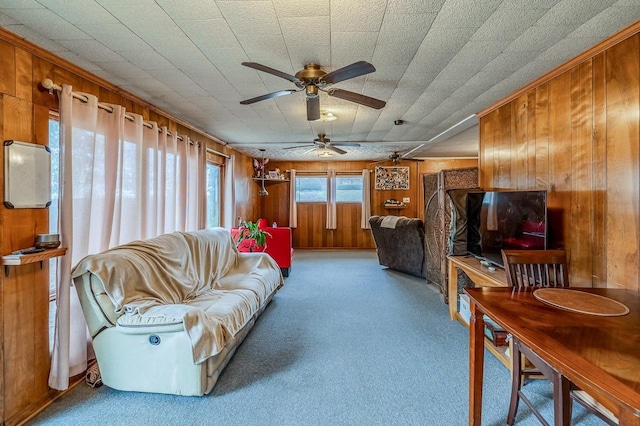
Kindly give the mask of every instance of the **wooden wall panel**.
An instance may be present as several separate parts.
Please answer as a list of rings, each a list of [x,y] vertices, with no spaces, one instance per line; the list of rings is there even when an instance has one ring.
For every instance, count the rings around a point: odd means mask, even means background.
[[[497,158],[497,180],[498,188],[512,188],[512,181],[511,164],[512,158],[511,151],[512,125],[514,105],[509,104],[499,109],[499,126],[498,128],[499,136],[496,140]]]
[[[259,185],[252,180],[253,172],[252,158],[242,155],[236,155],[234,167],[234,178],[235,194],[236,216],[241,218],[246,221],[256,221],[260,216],[258,195]],[[236,225],[236,219],[232,222]]]
[[[0,77],[0,92],[8,95],[15,96],[16,90],[16,78],[15,55],[15,46],[10,43],[0,40]]]
[[[592,237],[592,263],[591,270],[594,287],[607,287],[607,250],[606,207],[607,194],[606,189],[607,182],[606,175],[607,149],[606,144],[606,73],[605,52],[594,57],[592,66],[593,82],[593,151],[592,168],[593,178],[591,191],[593,196]]]
[[[626,287],[638,290],[638,274],[639,270],[638,257],[639,206],[638,111],[640,103],[639,94],[639,35],[613,47],[606,52],[606,110],[607,132],[606,136],[607,156],[607,192],[606,223],[608,236],[607,253],[607,286]]]
[[[514,139],[512,146],[512,152],[511,156],[513,157],[511,172],[511,180],[514,184],[514,188],[523,189],[527,187],[528,167],[528,141],[527,137],[528,123],[527,119],[528,115],[527,98],[526,94],[519,97],[514,103],[514,113],[512,122]]]
[[[535,182],[532,188],[539,189],[547,188],[549,183],[549,141],[548,114],[549,110],[548,93],[548,84],[544,84],[534,90],[535,96],[535,108],[532,112],[535,116],[535,131],[534,152],[531,157],[535,163]]]
[[[591,263],[592,211],[592,162],[593,158],[592,133],[593,124],[592,117],[592,79],[592,63],[588,61],[578,66],[571,71],[571,160],[571,190],[570,213],[571,219],[569,231],[570,238],[567,242],[573,268],[572,285],[590,287],[592,283]]]
[[[571,179],[572,175],[571,164],[571,107],[570,103],[571,83],[571,73],[567,72],[550,82],[549,91],[549,187],[548,199],[550,243],[551,247],[561,247],[570,250],[568,242],[570,227],[571,195]]]
[[[571,286],[619,287],[640,291],[640,257],[638,247],[640,240],[640,37],[636,34],[613,45],[567,70],[514,97],[507,103],[500,103],[493,109],[488,109],[480,116],[480,175],[483,186],[488,189],[548,189],[550,247],[563,247],[568,251]],[[524,167],[527,175],[523,180]]]

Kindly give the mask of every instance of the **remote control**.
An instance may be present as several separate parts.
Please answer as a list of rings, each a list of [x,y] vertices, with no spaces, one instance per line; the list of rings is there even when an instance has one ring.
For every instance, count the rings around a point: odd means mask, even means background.
[[[30,254],[39,253],[45,251],[45,249],[41,248],[33,248],[31,249],[27,249],[22,251],[22,254]]]

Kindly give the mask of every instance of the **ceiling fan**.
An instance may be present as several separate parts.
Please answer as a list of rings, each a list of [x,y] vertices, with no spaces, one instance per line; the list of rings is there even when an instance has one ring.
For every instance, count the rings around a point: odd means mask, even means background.
[[[389,155],[387,159],[383,160],[376,161],[373,163],[385,162],[390,160],[392,161],[394,165],[398,165],[402,161],[408,161],[421,162],[425,161],[421,159],[407,158],[402,156],[407,154],[400,154],[399,152],[395,151],[393,153]]]
[[[326,138],[326,135],[321,133],[322,134],[318,134],[318,138],[314,139],[313,143],[313,147],[303,153],[304,154],[312,152],[316,150],[326,151],[327,150],[335,152],[339,154],[345,154],[348,152],[342,149],[336,147],[339,146],[343,146],[358,147],[362,146],[358,143],[348,142],[333,142],[328,138]],[[305,149],[309,145],[299,145],[301,146],[286,147],[283,149],[293,149],[305,147]]]
[[[299,92],[304,90],[306,95],[307,115],[307,120],[312,121],[320,118],[319,90],[331,96],[353,102],[376,109],[380,109],[387,105],[384,101],[346,90],[333,88],[332,85],[339,82],[371,73],[376,70],[373,65],[365,61],[360,61],[328,73],[322,70],[320,65],[313,63],[305,65],[303,70],[298,71],[294,76],[255,62],[242,62],[242,65],[288,80],[294,83],[298,89],[283,90],[241,101],[240,104],[247,105],[260,101]]]

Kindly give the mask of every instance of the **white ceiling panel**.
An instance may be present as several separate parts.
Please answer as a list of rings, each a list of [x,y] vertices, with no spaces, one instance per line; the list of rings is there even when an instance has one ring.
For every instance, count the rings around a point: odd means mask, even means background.
[[[222,14],[215,3],[207,0],[157,0],[158,5],[176,22],[197,21],[203,20],[218,19],[222,18]]]
[[[335,160],[384,159],[394,150],[405,151],[426,144],[413,155],[446,156],[473,156],[477,151],[477,130],[448,143],[426,143],[430,139],[502,98],[640,18],[640,2],[634,0],[223,0],[0,0],[0,26],[88,70],[139,97],[178,116],[252,156],[263,146],[275,159],[317,159],[303,150],[282,150],[282,144],[309,144],[318,133],[327,133],[335,140],[372,141]],[[280,90],[297,89],[297,85],[276,75],[242,66],[241,62],[255,62],[292,75],[311,62],[319,63],[327,73],[364,60],[376,66],[376,72],[339,81],[333,87],[382,100],[387,104],[380,110],[320,93],[321,110],[339,116],[335,122],[307,122],[305,93],[296,93],[241,106],[240,101]],[[400,118],[406,122],[400,127],[392,123]],[[315,82],[298,82],[301,87]]]

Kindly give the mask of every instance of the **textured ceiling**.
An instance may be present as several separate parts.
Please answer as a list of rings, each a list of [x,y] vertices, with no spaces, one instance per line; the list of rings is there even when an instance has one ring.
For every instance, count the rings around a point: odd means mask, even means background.
[[[305,148],[282,150],[281,147],[312,143],[319,133],[325,133],[334,141],[361,141],[361,148],[345,148],[350,153],[331,157],[343,160],[386,158],[393,150],[405,152],[418,147],[411,156],[477,156],[477,126],[464,131],[464,137],[442,141],[438,135],[640,18],[640,0],[271,0],[265,1],[215,0],[0,0],[0,25],[5,28],[177,116],[247,153],[257,155],[259,148],[266,148],[268,158],[301,160],[317,158]],[[276,91],[296,88],[292,82],[242,66],[243,61],[257,62],[293,75],[309,62],[319,63],[328,72],[361,60],[370,62],[378,69],[374,73],[337,83],[333,86],[387,101],[385,108],[377,110],[321,94],[321,110],[333,112],[339,119],[329,123],[307,121],[304,94],[297,93],[242,106],[239,101]],[[397,119],[405,120],[403,125],[393,125]]]

